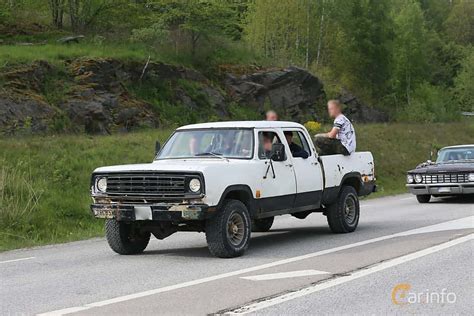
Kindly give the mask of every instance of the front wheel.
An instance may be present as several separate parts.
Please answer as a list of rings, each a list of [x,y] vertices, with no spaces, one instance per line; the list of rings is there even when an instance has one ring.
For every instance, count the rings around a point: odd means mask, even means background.
[[[229,200],[224,201],[223,205],[213,217],[209,218],[206,222],[206,238],[209,250],[214,256],[224,258],[236,257],[242,255],[248,247],[250,239],[251,227],[251,223],[249,213],[246,206],[241,202],[237,200]]]
[[[330,228],[333,233],[347,233],[355,231],[357,227],[359,220],[360,209],[358,197],[356,190],[351,186],[343,186],[339,194],[336,202],[328,206],[327,219]]]
[[[147,246],[149,242],[150,238],[150,232],[140,232],[136,224],[116,221],[115,219],[108,219],[105,224],[106,238],[111,249],[117,253],[123,255],[127,255],[142,253]]]
[[[430,201],[431,197],[431,195],[416,195],[417,201],[420,203],[428,203]]]

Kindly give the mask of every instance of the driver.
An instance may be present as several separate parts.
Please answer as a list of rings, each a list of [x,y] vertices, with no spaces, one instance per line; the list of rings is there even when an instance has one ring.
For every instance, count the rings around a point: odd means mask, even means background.
[[[309,156],[308,152],[301,147],[295,143],[293,141],[293,132],[291,131],[284,131],[284,134],[289,146],[291,152],[293,157],[307,159]]]

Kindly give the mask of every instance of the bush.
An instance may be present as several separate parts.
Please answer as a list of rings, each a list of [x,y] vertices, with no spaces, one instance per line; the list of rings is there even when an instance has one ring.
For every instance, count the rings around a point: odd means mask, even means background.
[[[460,119],[459,107],[452,97],[452,96],[446,89],[431,85],[425,82],[416,87],[410,99],[410,103],[398,112],[398,121],[413,122],[422,122],[426,123],[437,122],[444,122],[456,120]]]
[[[321,123],[313,121],[309,121],[305,123],[304,124],[305,128],[306,128],[311,136],[313,136],[318,133],[321,129]]]

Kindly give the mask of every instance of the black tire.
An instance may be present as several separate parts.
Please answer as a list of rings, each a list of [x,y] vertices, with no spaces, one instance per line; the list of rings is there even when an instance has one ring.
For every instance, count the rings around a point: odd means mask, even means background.
[[[150,239],[150,233],[139,233],[133,223],[119,222],[114,219],[108,219],[105,224],[106,236],[108,243],[112,250],[119,254],[124,255],[138,254],[144,251],[148,244]]]
[[[225,200],[222,206],[215,215],[206,221],[206,238],[209,250],[214,256],[222,258],[229,258],[241,256],[248,247],[250,239],[251,229],[251,224],[249,212],[244,204],[237,200]]]
[[[336,202],[328,206],[327,215],[327,220],[330,228],[333,233],[347,233],[355,231],[359,222],[360,210],[358,195],[355,189],[351,186],[343,186],[340,191]]]
[[[252,222],[252,232],[268,232],[271,228],[274,221],[274,216],[260,219],[253,219]]]
[[[431,195],[416,195],[416,198],[418,202],[423,204],[425,203],[429,203],[430,199],[431,199]]]

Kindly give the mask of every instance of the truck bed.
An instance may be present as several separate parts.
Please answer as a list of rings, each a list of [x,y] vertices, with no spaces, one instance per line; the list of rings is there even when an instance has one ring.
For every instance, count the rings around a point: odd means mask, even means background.
[[[356,173],[360,174],[362,181],[366,182],[375,180],[374,162],[371,152],[356,152],[348,156],[345,156],[340,154],[334,155],[328,155],[320,156],[319,158],[322,164],[324,175],[324,188],[330,188],[339,186],[344,176],[352,173]]]

